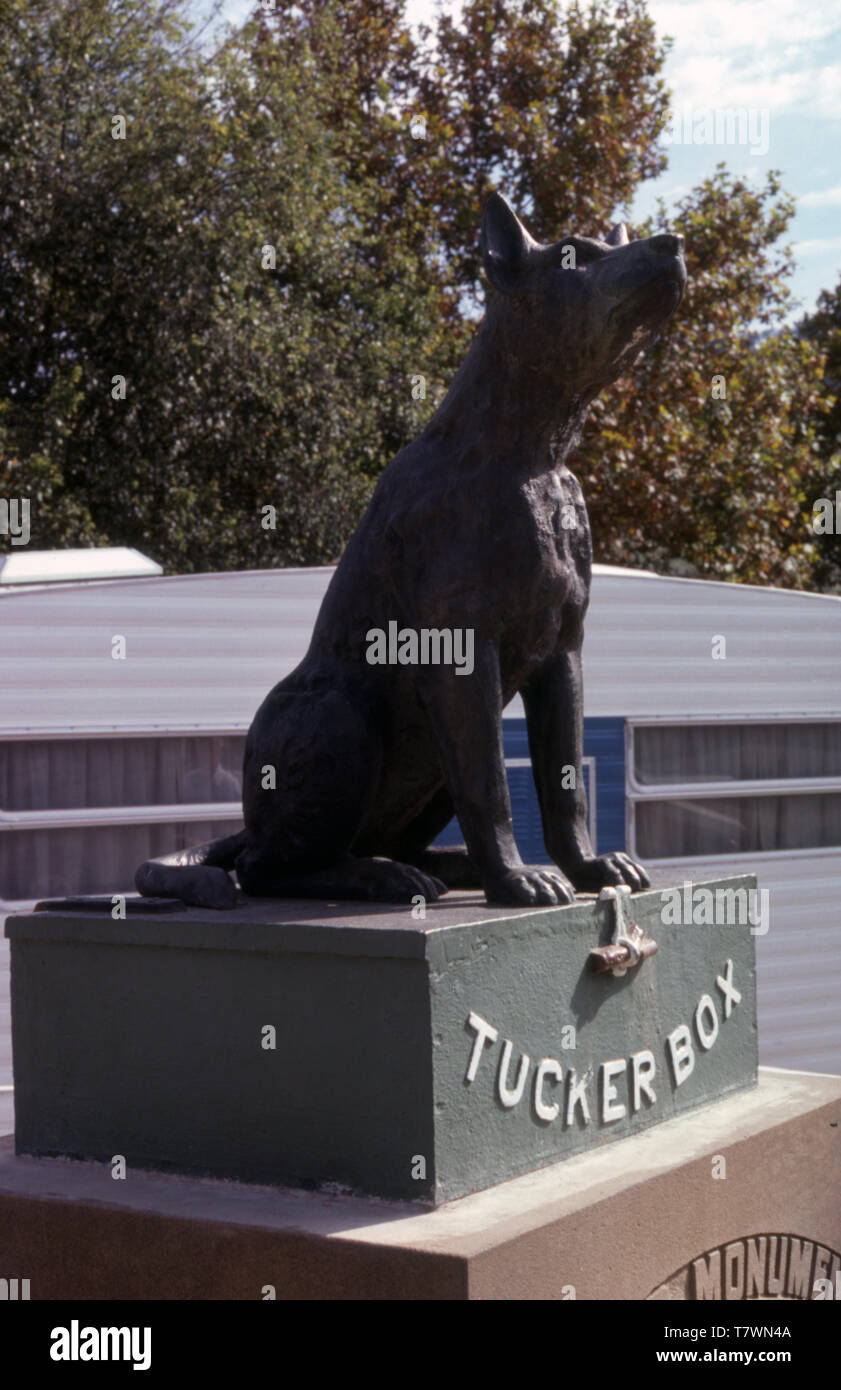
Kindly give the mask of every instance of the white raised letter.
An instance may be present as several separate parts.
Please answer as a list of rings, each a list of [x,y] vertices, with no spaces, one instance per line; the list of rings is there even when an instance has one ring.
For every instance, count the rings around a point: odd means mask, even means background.
[[[542,1090],[545,1077],[552,1076],[558,1084],[562,1079],[562,1068],[556,1060],[548,1058],[540,1062],[536,1071],[534,1087],[534,1108],[537,1116],[541,1121],[550,1122],[557,1118],[560,1110],[559,1103],[546,1104],[542,1096]]]
[[[631,1056],[632,1078],[632,1107],[634,1112],[639,1111],[641,1107],[641,1099],[643,1092],[651,1104],[656,1103],[656,1095],[650,1082],[656,1073],[656,1065],[653,1053],[649,1050],[641,1050]]]
[[[719,1024],[715,1007],[712,999],[708,994],[704,994],[701,998],[696,1009],[694,1019],[696,1031],[699,1041],[704,1050],[710,1050],[718,1036]],[[705,1012],[709,1018],[709,1027],[704,1026],[704,1018]]]
[[[626,1116],[626,1105],[622,1102],[618,1102],[618,1092],[613,1083],[613,1078],[625,1073],[626,1067],[625,1059],[616,1059],[601,1064],[602,1096],[601,1118],[603,1123],[610,1123]]]
[[[716,985],[722,993],[724,1004],[724,1016],[725,1020],[729,1018],[734,1007],[740,1003],[742,996],[733,985],[733,959],[727,959],[724,976],[717,976]]]
[[[695,1063],[695,1055],[688,1026],[681,1024],[667,1036],[667,1043],[676,1086],[680,1086],[693,1072]]]
[[[468,1026],[476,1032],[477,1036],[474,1042],[466,1074],[466,1083],[472,1083],[477,1073],[485,1042],[494,1043],[498,1037],[498,1031],[477,1014],[470,1012],[467,1022]]]
[[[513,1049],[513,1045],[507,1038],[504,1042],[497,1077],[497,1092],[500,1103],[506,1108],[513,1108],[521,1099],[524,1089],[530,1060],[528,1054],[522,1054],[514,1087],[510,1089],[507,1084],[509,1066]]]
[[[591,1078],[592,1071],[589,1067],[579,1082],[574,1069],[570,1069],[568,1073],[568,1083],[566,1113],[566,1126],[572,1125],[576,1106],[580,1105],[584,1124],[590,1123],[590,1113],[585,1089]]]
[[[613,1062],[602,1062],[602,1125],[612,1125],[613,1120],[622,1120],[627,1114],[626,1105],[619,1098],[619,1093],[613,1083],[613,1076],[623,1076],[626,1071],[626,1059],[622,1056]]]

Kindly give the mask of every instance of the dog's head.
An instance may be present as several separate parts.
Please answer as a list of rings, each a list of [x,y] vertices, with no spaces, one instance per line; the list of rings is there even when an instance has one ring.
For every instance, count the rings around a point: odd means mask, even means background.
[[[509,351],[513,345],[508,334],[514,331],[519,347],[518,355],[525,369],[553,379],[564,396],[591,395],[629,369],[639,352],[651,344],[682,298],[686,283],[682,236],[666,233],[630,242],[623,224],[616,225],[604,240],[570,235],[548,246],[535,242],[502,196],[493,193],[486,204],[481,235],[481,252],[487,277],[503,298]]]

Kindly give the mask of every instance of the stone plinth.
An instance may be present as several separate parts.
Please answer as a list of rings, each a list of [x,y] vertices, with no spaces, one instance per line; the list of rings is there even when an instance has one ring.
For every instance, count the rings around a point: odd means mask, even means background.
[[[748,919],[733,911],[725,890],[745,895],[755,880],[741,877],[706,885],[716,922],[676,924],[660,889],[632,897],[630,915],[659,945],[658,953],[620,978],[591,972],[588,953],[608,940],[614,924],[610,904],[584,898],[567,907],[524,911],[488,908],[478,895],[452,893],[416,920],[409,909],[259,900],[227,914],[191,909],[157,915],[142,909],[122,920],[73,907],[9,919],[17,1153],[110,1161],[120,1154],[128,1166],[440,1204],[604,1145],[756,1084],[754,941]]]
[[[126,1180],[114,1180],[111,1165],[14,1156],[10,1140],[0,1140],[0,1253],[5,1271],[29,1280],[30,1299],[225,1300],[475,1300],[810,1299],[841,1285],[841,1079],[760,1068],[758,1086],[601,1149],[583,1154],[432,1210],[380,1199],[310,1193],[127,1169]]]

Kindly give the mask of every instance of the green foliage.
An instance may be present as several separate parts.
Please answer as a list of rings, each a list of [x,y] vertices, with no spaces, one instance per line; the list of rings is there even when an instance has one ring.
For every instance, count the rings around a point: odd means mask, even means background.
[[[182,33],[171,7],[73,0],[59,7],[37,0],[7,6],[0,42],[0,65],[8,75],[0,118],[0,161],[4,177],[0,226],[0,375],[7,484],[34,494],[33,544],[55,543],[57,526],[81,524],[81,535],[64,530],[64,544],[133,532],[143,511],[137,501],[143,492],[161,501],[164,463],[156,447],[174,383],[166,368],[177,342],[199,315],[208,272],[199,255],[202,196],[183,159],[182,130],[205,135],[202,117],[208,103],[196,70],[173,55]],[[111,399],[112,376],[128,378],[127,400]],[[127,139],[112,139],[112,117],[125,117]]]
[[[462,356],[482,297],[477,230],[486,192],[501,187],[538,237],[603,233],[643,180],[660,172],[668,95],[660,77],[665,54],[642,0],[466,0],[459,22],[445,16],[413,35],[400,0],[288,0],[207,42],[190,37],[188,0],[4,0],[0,64],[6,77],[0,123],[0,495],[31,497],[33,546],[131,543],[176,571],[329,562],[339,555],[385,463],[422,427]],[[578,454],[600,560],[798,587],[838,581],[839,554],[808,531],[811,504],[837,477],[841,320],[839,290],[800,333],[786,329],[788,260],[782,243],[792,211],[774,176],[758,191],[721,169],[658,223],[685,232],[691,287],[674,323],[633,374],[596,404]],[[426,378],[426,400],[413,400],[412,380]],[[713,399],[712,377],[724,377],[726,400]],[[261,525],[267,507],[276,508],[276,530]],[[125,140],[111,136],[118,116],[125,117]]]
[[[457,333],[444,334],[441,284],[429,273],[423,230],[399,225],[382,171],[358,166],[348,128],[325,120],[326,77],[308,50],[257,18],[209,57],[187,43],[182,4],[142,0],[72,0],[63,6],[16,1],[0,42],[0,62],[14,76],[0,120],[0,160],[6,177],[0,212],[0,420],[4,493],[33,497],[32,545],[129,543],[178,570],[327,562],[338,557],[381,468],[422,423],[464,346]],[[411,376],[423,372],[431,388],[426,403],[412,400]],[[126,139],[112,139],[112,116],[126,117]],[[266,506],[277,508],[277,530],[260,526]],[[113,382],[125,377],[125,400]]]
[[[777,246],[794,210],[773,173],[760,191],[719,168],[668,217],[661,206],[658,222],[684,234],[689,281],[686,296],[664,336],[636,366],[632,380],[619,383],[595,403],[576,462],[590,506],[598,558],[609,563],[647,566],[680,574],[804,588],[810,584],[818,552],[809,525],[817,446],[815,426],[821,391],[821,354],[781,324],[790,306],[787,252]],[[650,226],[636,229],[643,236],[655,229]]]
[[[475,293],[480,283],[477,230],[488,191],[502,189],[538,239],[552,240],[574,226],[596,236],[609,228],[614,209],[630,200],[638,183],[661,172],[666,162],[657,138],[667,120],[668,92],[659,74],[668,46],[658,41],[642,0],[596,0],[585,6],[574,0],[564,7],[555,0],[466,0],[460,24],[442,15],[431,51],[419,64],[418,109],[429,118],[429,144],[417,179],[439,212],[442,244],[463,285]]]
[[[831,291],[824,291],[819,297],[815,312],[803,320],[799,327],[802,338],[824,355],[823,387],[816,420],[818,460],[811,497],[813,502],[820,497],[830,499],[834,505],[837,493],[841,493],[841,282]],[[841,532],[834,530],[816,536],[817,558],[814,570],[814,581],[817,587],[841,593]]]

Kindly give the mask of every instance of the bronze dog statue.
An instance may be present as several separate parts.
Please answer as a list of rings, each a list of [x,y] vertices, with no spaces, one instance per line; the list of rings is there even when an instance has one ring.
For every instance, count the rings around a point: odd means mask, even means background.
[[[485,272],[496,290],[463,364],[430,424],[386,468],[328,586],[305,658],[267,697],[250,725],[244,761],[244,831],[140,866],[135,882],[141,895],[173,895],[190,904],[226,908],[237,902],[231,869],[247,895],[409,901],[419,894],[431,901],[451,887],[483,888],[489,904],[565,904],[579,891],[624,883],[637,890],[650,882],[643,869],[622,852],[595,857],[588,835],[581,771],[582,706],[580,653],[591,578],[591,539],[582,490],[564,460],[577,441],[589,404],[601,388],[628,370],[640,351],[653,341],[680,300],[686,283],[681,237],[665,233],[630,243],[621,224],[604,241],[570,236],[549,246],[535,243],[502,197],[493,194],[485,207],[481,242]],[[515,843],[503,751],[501,711],[518,691],[523,698],[546,847],[557,869],[523,865]],[[456,813],[467,848],[428,848]]]

